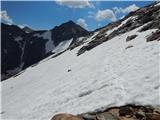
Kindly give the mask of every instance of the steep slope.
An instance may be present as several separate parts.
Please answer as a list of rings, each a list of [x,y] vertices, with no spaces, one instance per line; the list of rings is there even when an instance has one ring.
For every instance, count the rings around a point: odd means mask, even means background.
[[[12,75],[18,72],[22,69],[22,58],[23,50],[25,42],[23,38],[24,38],[25,34],[20,28],[14,25],[6,25],[2,23],[1,26],[1,33],[2,31],[1,38],[1,55],[2,59],[1,64],[1,78],[3,79],[9,77],[9,75]]]
[[[129,104],[160,106],[159,95],[160,86],[159,81],[159,61],[158,61],[160,52],[159,49],[159,37],[157,37],[152,40],[147,42],[147,39],[158,31],[159,31],[159,28],[151,28],[141,31],[148,23],[144,23],[144,24],[114,37],[100,45],[95,47],[95,48],[85,52],[79,56],[76,55],[83,47],[89,44],[97,38],[104,29],[101,29],[95,32],[91,35],[84,38],[72,50],[68,50],[62,54],[56,57],[50,57],[36,66],[30,67],[20,74],[7,80],[2,82],[2,119],[42,119],[47,120],[52,117],[56,113],[63,112],[77,114],[100,109]],[[112,34],[116,30],[127,24],[135,16],[129,16],[128,19],[122,20],[122,22],[114,27],[105,31],[104,35]],[[149,5],[147,9],[151,9]],[[154,5],[155,7],[160,5]]]
[[[58,44],[61,44],[61,49],[62,47],[64,48],[60,50],[63,51],[68,48],[71,44],[75,42],[78,37],[84,36],[89,34],[90,33],[78,25],[71,21],[70,21],[56,27],[51,30],[35,31],[27,27],[26,27],[22,29],[15,25],[11,25],[1,24],[2,28],[2,77],[1,77],[3,81],[13,75],[17,74],[17,73],[47,57],[50,55],[55,53],[54,49],[57,47],[59,48]],[[66,45],[63,43],[69,43],[70,39],[73,39],[71,43]]]

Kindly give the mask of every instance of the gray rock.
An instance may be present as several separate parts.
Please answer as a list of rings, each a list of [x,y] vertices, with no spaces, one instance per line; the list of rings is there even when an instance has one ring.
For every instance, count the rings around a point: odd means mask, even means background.
[[[132,36],[128,36],[126,39],[127,42],[132,40],[138,36],[136,35],[130,35]]]
[[[102,113],[97,115],[97,120],[118,120],[118,118],[112,114],[107,112]]]
[[[120,107],[119,112],[120,117],[121,116],[125,116],[129,115],[132,116],[133,115],[133,111],[131,107],[127,106],[125,107]]]

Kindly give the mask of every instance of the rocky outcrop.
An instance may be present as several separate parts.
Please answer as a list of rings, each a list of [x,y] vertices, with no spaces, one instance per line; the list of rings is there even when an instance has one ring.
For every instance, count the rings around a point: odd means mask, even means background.
[[[137,37],[137,35],[130,35],[132,36],[128,36],[126,39],[126,42],[130,41]]]
[[[85,113],[76,116],[69,114],[59,114],[54,116],[51,120],[160,120],[160,107],[143,106],[130,105],[127,105],[119,107],[114,107],[106,109],[107,110],[93,112]]]
[[[25,32],[23,31],[18,27],[14,25],[7,25],[2,23],[1,26],[1,76],[2,80],[8,78],[10,76],[15,74],[21,70],[21,63],[22,59],[21,56],[23,52],[23,49],[21,48],[24,48],[25,40],[23,39],[25,35]]]
[[[111,24],[109,24],[102,29],[101,28],[99,34],[95,36],[95,39],[94,39],[85,46],[84,46],[78,51],[77,55],[81,55],[82,54],[86,51],[90,50],[106,41],[107,41],[119,35],[123,34],[141,26],[143,26],[139,31],[140,32],[142,32],[149,29],[160,29],[160,6],[158,6],[155,5],[159,3],[157,2],[156,2],[152,4],[144,7],[128,14],[128,15],[121,20],[118,21]],[[112,30],[114,31],[107,35],[103,34],[105,33],[109,30],[106,28],[114,29],[112,28],[117,28],[118,29]],[[142,25],[146,24],[145,26]],[[124,23],[122,24],[120,23]],[[121,24],[121,26],[119,26],[120,25]],[[113,27],[110,27],[111,26]]]
[[[31,33],[27,33],[22,29],[15,25],[11,25],[3,24],[2,22],[1,26],[2,30],[1,35],[2,37],[1,41],[2,45],[2,57],[1,76],[1,80],[4,80],[16,74],[22,70],[23,70],[29,66],[38,62],[44,58],[45,58],[46,54],[45,48],[45,44],[46,44],[48,40],[41,37],[36,37],[35,34],[40,34],[45,32],[47,31],[35,31]]]
[[[160,30],[157,30],[157,31],[153,33],[148,37],[147,38],[147,42],[148,42],[156,40],[160,41]]]

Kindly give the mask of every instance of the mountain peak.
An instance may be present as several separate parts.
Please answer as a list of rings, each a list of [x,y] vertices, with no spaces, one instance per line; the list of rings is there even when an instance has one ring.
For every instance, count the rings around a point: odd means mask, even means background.
[[[34,30],[27,26],[25,26],[22,30],[26,32],[26,33],[30,33],[34,31]]]
[[[65,22],[68,24],[76,24],[71,20],[67,21],[69,22]]]
[[[89,32],[77,24],[75,23],[71,20],[69,20],[69,21],[62,24],[58,26],[56,26],[51,30],[53,34],[52,38],[54,41],[55,45],[58,45],[61,41],[68,40],[72,38],[75,39],[79,37],[85,36],[89,34]]]

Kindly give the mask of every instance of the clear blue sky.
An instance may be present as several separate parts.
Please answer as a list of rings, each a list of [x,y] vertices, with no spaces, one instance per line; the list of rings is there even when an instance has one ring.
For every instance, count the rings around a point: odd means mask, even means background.
[[[22,25],[26,24],[27,25],[35,29],[51,29],[55,26],[65,22],[69,20],[72,20],[77,23],[78,19],[82,18],[79,21],[81,24],[85,23],[85,27],[89,30],[93,30],[101,26],[103,26],[112,21],[115,21],[112,19],[110,19],[110,17],[114,17],[110,15],[110,11],[113,11],[114,15],[115,15],[116,19],[120,19],[123,16],[127,14],[127,10],[134,9],[134,7],[141,7],[147,5],[151,3],[151,1],[142,1],[138,2],[134,1],[135,2],[127,1],[120,2],[116,1],[113,2],[109,1],[100,1],[94,2],[89,1],[85,7],[86,2],[82,8],[79,8],[78,3],[67,3],[51,1],[27,1],[29,2],[21,1],[8,1],[4,1],[0,4],[2,5],[1,10],[2,11],[6,11],[10,19],[12,19],[13,23],[13,24]],[[114,7],[117,7],[119,11],[115,11]],[[131,6],[130,8],[128,7]],[[100,11],[99,13],[97,12]],[[108,14],[109,11],[109,16]]]

